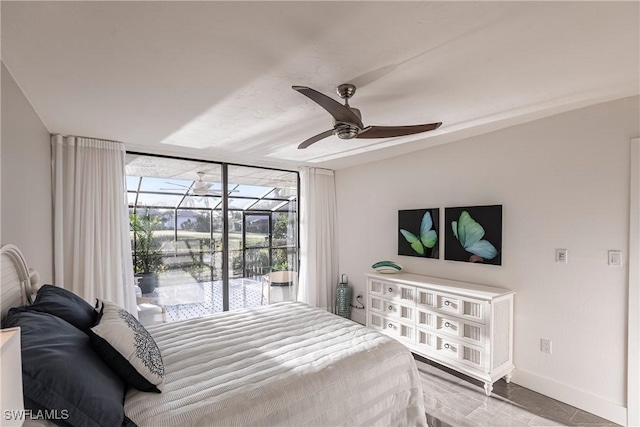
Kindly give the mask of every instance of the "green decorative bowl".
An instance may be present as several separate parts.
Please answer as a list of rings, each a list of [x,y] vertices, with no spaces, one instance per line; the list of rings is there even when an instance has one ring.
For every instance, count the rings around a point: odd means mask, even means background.
[[[402,270],[402,266],[392,261],[380,261],[373,264],[372,267],[376,272],[387,274],[400,272]]]

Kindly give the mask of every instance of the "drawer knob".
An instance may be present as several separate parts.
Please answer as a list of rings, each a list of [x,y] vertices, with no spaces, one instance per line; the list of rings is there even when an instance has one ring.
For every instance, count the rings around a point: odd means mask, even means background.
[[[444,346],[445,349],[449,349],[450,347],[451,346],[447,343],[445,343]]]
[[[388,310],[392,311],[393,310],[393,306],[391,305],[389,305],[388,308]]]
[[[445,322],[444,326],[448,328],[449,326],[450,328],[450,323],[449,322]]]
[[[393,292],[393,288],[390,287],[388,290],[389,292]]]
[[[446,306],[449,306],[451,304],[450,301],[449,302],[448,300],[444,302],[445,307]]]

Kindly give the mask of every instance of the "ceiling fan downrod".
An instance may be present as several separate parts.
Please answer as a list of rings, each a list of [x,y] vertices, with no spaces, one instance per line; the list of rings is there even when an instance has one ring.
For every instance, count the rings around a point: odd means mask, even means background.
[[[361,114],[358,109],[350,107],[349,100],[356,92],[356,86],[352,84],[340,84],[336,89],[337,94],[344,100],[344,106],[352,111],[361,119]],[[352,124],[342,123],[336,123],[334,131],[334,135],[338,136],[341,139],[353,139],[360,133],[360,129]]]

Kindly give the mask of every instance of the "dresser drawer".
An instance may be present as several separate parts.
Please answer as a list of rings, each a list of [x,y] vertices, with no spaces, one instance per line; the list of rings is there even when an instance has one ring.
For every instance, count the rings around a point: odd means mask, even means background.
[[[485,308],[486,302],[471,299],[451,294],[448,294],[425,289],[418,288],[416,292],[416,305],[420,308],[426,309],[461,317],[472,320],[476,322],[485,323]]]
[[[405,304],[396,303],[392,301],[386,303],[385,312],[392,317],[394,317],[407,322],[414,323],[415,319],[416,308],[413,306],[409,306]]]
[[[380,296],[393,301],[411,305],[415,305],[416,295],[416,287],[390,282],[379,280],[370,280],[368,283],[368,290],[370,295]]]
[[[417,304],[419,307],[451,314],[456,315],[460,315],[461,298],[453,295],[441,293],[429,290],[419,289],[417,291]]]
[[[403,285],[394,283],[385,283],[384,289],[385,293],[385,298],[406,304],[415,305],[416,293],[416,287]]]
[[[415,341],[415,326],[406,324],[392,319],[387,318],[385,322],[383,332],[397,339],[404,340],[414,343]]]
[[[416,313],[416,323],[419,328],[425,328],[430,329],[440,334],[449,335],[476,345],[483,345],[485,337],[485,325],[466,321],[458,317],[447,315],[433,311],[417,308]]]
[[[369,298],[369,308],[386,316],[412,323],[415,321],[416,308],[411,304],[398,303],[396,301],[370,295]]]
[[[465,343],[450,337],[442,335],[420,328],[417,329],[417,347],[429,353],[438,355],[438,357],[445,357],[457,363],[461,363],[479,369],[483,369],[485,362],[484,352],[482,348]]]
[[[396,339],[401,340],[408,341],[415,344],[416,330],[414,325],[404,323],[398,320],[377,313],[369,312],[368,326],[378,330]]]

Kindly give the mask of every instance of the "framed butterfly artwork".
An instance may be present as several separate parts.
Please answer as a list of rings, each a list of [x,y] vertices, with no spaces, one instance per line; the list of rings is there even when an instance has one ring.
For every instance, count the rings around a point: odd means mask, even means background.
[[[445,244],[444,255],[445,260],[449,260],[497,265],[502,265],[502,205],[482,206],[445,208],[445,226],[444,234]]]
[[[398,210],[398,255],[412,256],[430,258],[439,258],[439,208],[433,209],[425,209],[403,210]]]

